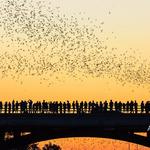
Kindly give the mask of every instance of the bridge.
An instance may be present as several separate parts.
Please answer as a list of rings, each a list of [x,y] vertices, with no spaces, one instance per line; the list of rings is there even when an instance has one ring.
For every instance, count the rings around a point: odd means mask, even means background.
[[[148,127],[150,124],[150,113],[124,113],[113,111],[108,111],[106,112],[84,113],[68,113],[64,114],[58,113],[59,114],[49,113],[0,113],[0,146],[5,148],[5,150],[15,148],[23,150],[26,145],[36,142],[52,139],[62,138],[75,137],[93,137],[108,138],[126,141],[142,145],[150,148],[150,139],[149,132],[147,132]],[[147,136],[139,135],[135,133],[143,133],[143,132],[147,133]]]

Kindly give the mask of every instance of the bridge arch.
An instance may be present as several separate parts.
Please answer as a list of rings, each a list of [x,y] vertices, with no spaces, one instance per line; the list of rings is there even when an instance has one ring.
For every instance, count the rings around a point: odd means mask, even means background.
[[[9,141],[8,145],[11,145],[12,143],[13,147],[15,142],[17,148],[20,145],[29,145],[29,144],[43,141],[48,140],[64,138],[82,137],[88,137],[101,138],[105,138],[119,140],[129,142],[136,144],[142,145],[143,146],[150,147],[150,140],[146,137],[144,136],[131,133],[125,132],[119,133],[121,132],[107,131],[108,132],[93,130],[78,130],[80,129],[72,130],[67,129],[65,130],[55,130],[47,131],[41,132],[43,131],[32,132],[31,134],[21,137],[20,137],[19,141],[14,141],[15,139],[11,141]]]

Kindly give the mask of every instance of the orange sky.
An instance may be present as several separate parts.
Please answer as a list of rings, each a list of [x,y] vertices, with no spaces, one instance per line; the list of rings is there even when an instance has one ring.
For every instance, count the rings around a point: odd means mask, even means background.
[[[1,90],[0,98],[2,101],[7,100],[11,101],[12,99],[19,100],[23,99],[44,100],[81,100],[107,100],[111,99],[124,101],[132,99],[140,101],[149,99],[150,95],[150,74],[149,70],[150,44],[149,40],[150,38],[150,1],[146,0],[128,0],[124,1],[116,0],[97,0],[93,1],[89,0],[46,0],[28,1],[16,0],[9,2],[2,0],[0,3],[0,73],[0,92]],[[110,140],[92,139],[80,139],[64,139],[51,141],[60,145],[64,150],[103,149],[112,150],[112,144],[114,150],[126,150],[129,145],[123,142],[118,142]],[[131,145],[132,149],[136,150],[138,145]],[[146,150],[146,148],[138,146],[138,150]],[[111,69],[109,73],[109,66],[113,65]],[[103,75],[98,75],[101,70]],[[124,66],[119,70],[120,65]],[[98,64],[100,68],[94,66]]]

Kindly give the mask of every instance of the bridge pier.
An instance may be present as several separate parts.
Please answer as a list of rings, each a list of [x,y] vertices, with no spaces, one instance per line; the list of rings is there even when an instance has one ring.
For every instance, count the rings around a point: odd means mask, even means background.
[[[150,132],[147,132],[147,137],[150,138]]]
[[[147,131],[147,139],[149,142],[150,144],[150,131]]]
[[[5,132],[4,131],[0,131],[0,149],[5,149],[5,145],[4,147],[5,143],[4,145],[5,141]],[[6,148],[6,150],[7,150],[7,149]]]
[[[19,140],[21,136],[21,133],[19,131],[15,131],[14,133],[13,131],[13,137],[15,140]]]
[[[3,141],[4,141],[5,137],[5,133],[6,132],[2,131],[0,133],[0,142]]]

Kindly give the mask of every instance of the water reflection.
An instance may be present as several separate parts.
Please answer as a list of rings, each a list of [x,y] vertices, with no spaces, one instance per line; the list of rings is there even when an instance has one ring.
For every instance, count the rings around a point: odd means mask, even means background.
[[[63,150],[150,150],[150,148],[145,147],[140,145],[130,143],[121,141],[108,139],[96,138],[66,138],[68,139],[63,139],[51,140],[52,143],[59,145],[62,149]],[[48,143],[48,141],[42,141],[44,142],[40,142],[39,145],[41,147],[46,143]]]

